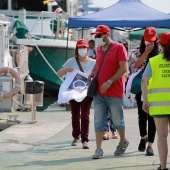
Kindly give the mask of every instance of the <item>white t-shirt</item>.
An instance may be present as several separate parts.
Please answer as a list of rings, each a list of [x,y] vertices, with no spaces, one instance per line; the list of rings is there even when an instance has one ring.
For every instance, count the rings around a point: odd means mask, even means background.
[[[87,62],[80,62],[81,65],[83,69],[84,73],[89,74],[90,74],[95,65],[96,61],[94,59],[90,58]],[[64,68],[67,67],[71,67],[75,69],[80,70],[76,60],[74,56],[73,58],[68,59],[64,64],[63,66]]]
[[[96,56],[94,52],[94,49],[90,49],[89,47],[87,54],[89,56],[93,58],[94,60],[96,57]]]

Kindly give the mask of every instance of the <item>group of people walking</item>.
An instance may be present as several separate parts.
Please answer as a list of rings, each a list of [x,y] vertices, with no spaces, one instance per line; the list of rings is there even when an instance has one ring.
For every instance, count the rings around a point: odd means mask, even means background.
[[[126,49],[122,43],[115,42],[111,39],[109,26],[103,25],[99,25],[96,29],[96,31],[90,34],[95,35],[95,41],[98,46],[95,53],[96,59],[93,59],[87,55],[89,46],[87,40],[83,39],[79,39],[77,42],[75,52],[75,57],[68,59],[57,73],[60,78],[63,75],[76,69],[80,70],[88,74],[88,79],[94,78],[100,66],[100,70],[98,77],[98,86],[96,95],[92,98],[92,97],[87,96],[80,102],[75,101],[74,99],[69,101],[71,109],[72,121],[72,132],[73,140],[71,144],[72,146],[76,146],[79,139],[81,139],[83,149],[89,149],[88,140],[90,119],[89,119],[91,103],[93,99],[94,111],[94,126],[96,141],[96,149],[92,158],[95,159],[99,159],[103,157],[102,141],[104,133],[108,130],[107,125],[108,114],[109,114],[112,122],[111,129],[118,131],[120,141],[114,152],[115,157],[116,156],[124,154],[129,144],[129,140],[126,138],[125,131],[125,123],[123,109],[124,84],[125,76],[128,71],[128,58]],[[166,170],[168,148],[167,144],[168,126],[170,122],[170,87],[169,83],[170,73],[170,33],[162,33],[160,37],[158,38],[156,30],[154,27],[147,27],[142,38],[140,45],[132,60],[132,64],[136,72],[140,68],[143,72],[142,85],[142,89],[136,96],[138,112],[138,122],[140,135],[140,139],[138,147],[138,150],[144,152],[146,149],[146,156],[153,156],[154,152],[152,146],[154,142],[156,130],[158,134],[158,149],[160,160],[160,165],[159,170]]]

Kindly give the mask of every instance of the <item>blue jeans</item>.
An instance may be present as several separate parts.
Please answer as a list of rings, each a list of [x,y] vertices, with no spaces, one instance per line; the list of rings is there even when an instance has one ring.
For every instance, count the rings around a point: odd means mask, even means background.
[[[124,129],[125,127],[123,111],[123,98],[114,97],[106,96],[101,96],[100,94],[96,94],[94,97],[94,125],[95,131],[99,131],[106,130],[107,122],[107,118],[108,112],[110,112],[112,121],[113,123],[113,129]]]

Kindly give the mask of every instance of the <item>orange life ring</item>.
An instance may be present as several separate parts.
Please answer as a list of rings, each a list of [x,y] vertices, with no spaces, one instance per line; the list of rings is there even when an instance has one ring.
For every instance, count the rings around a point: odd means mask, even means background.
[[[5,73],[10,73],[13,78],[15,78],[15,85],[11,91],[7,92],[2,92],[1,90],[0,94],[0,98],[2,99],[5,99],[10,98],[17,94],[21,89],[21,78],[18,74],[17,70],[13,69],[15,68],[5,67],[1,67],[0,70],[0,74]]]

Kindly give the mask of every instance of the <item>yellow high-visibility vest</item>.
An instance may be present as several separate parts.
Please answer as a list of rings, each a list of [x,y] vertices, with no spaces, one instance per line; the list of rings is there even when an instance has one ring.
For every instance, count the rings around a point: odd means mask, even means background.
[[[148,90],[147,97],[149,104],[149,111],[150,115],[163,115],[170,114],[170,61],[163,59],[163,54],[159,54],[159,55],[149,59],[151,67],[152,72],[152,76],[149,80],[149,83],[147,87]]]

